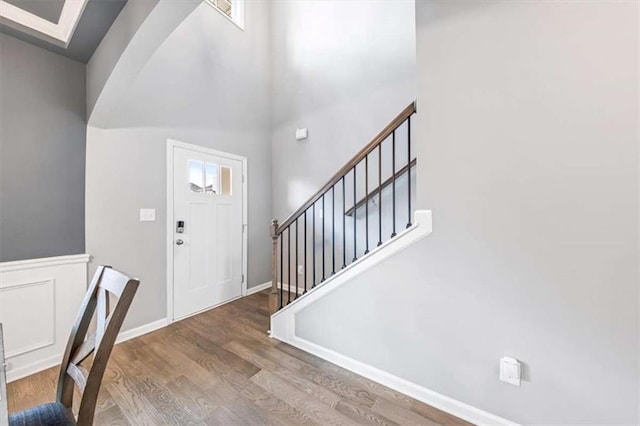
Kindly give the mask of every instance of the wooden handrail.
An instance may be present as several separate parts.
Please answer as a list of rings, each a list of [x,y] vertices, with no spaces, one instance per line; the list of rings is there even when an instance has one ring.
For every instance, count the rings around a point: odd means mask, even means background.
[[[309,208],[337,183],[355,166],[361,161],[388,137],[407,119],[416,112],[416,105],[413,101],[377,135],[337,172],[330,178],[328,182],[324,185],[299,208],[280,224],[276,230],[276,235],[280,234]]]
[[[364,196],[361,200],[356,203],[355,207],[353,206],[346,211],[345,214],[346,216],[350,216],[359,208],[364,205],[364,203],[371,199],[375,196],[381,191],[393,183],[394,178],[398,179],[397,178],[405,173],[411,168],[415,167],[417,163],[417,159],[414,158],[409,165],[404,166],[395,173],[395,175],[391,176],[384,181],[380,186],[381,187],[376,187],[373,191],[369,192],[368,196]]]

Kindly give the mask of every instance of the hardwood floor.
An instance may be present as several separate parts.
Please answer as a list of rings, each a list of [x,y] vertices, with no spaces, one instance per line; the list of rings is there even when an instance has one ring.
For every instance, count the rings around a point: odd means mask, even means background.
[[[451,425],[468,424],[456,418],[300,350],[269,338],[266,333],[269,326],[267,292],[261,292],[173,324],[165,328],[118,345],[114,348],[104,379],[98,402],[95,425],[297,425],[301,424],[320,425],[356,424],[369,425]],[[50,369],[8,385],[10,412],[54,400],[58,369]]]

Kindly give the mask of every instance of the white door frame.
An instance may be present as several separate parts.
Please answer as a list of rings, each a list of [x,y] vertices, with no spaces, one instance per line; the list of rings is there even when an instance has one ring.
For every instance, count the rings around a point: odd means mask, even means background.
[[[174,147],[182,148],[205,154],[209,154],[234,160],[239,160],[242,164],[242,185],[243,191],[242,222],[243,226],[242,241],[242,284],[241,295],[246,296],[248,287],[247,270],[248,232],[248,201],[247,190],[248,186],[247,167],[247,158],[245,157],[216,150],[201,146],[186,143],[171,139],[167,139],[166,172],[167,202],[166,243],[166,252],[167,294],[167,322],[171,323],[175,321],[174,310],[173,247],[174,243],[174,229],[175,221],[173,207],[174,186],[173,182],[174,160]]]

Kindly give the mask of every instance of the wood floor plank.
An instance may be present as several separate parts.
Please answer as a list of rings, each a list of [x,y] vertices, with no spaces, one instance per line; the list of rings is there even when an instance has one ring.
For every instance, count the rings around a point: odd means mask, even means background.
[[[375,426],[387,425],[389,426],[398,425],[398,424],[375,412],[365,406],[354,404],[348,401],[340,401],[336,407],[336,410],[344,414],[354,420],[357,424],[361,424]]]
[[[266,370],[274,373],[297,388],[308,394],[310,396],[334,408],[340,400],[340,396],[325,387],[318,385],[291,371],[264,357],[260,356],[258,352],[238,342],[231,342],[225,346],[242,357],[259,366],[262,370]]]
[[[267,290],[172,324],[162,329],[115,346],[105,374],[96,409],[95,425],[141,425],[273,425],[282,426],[305,425],[431,425],[437,422],[443,425],[467,425],[463,421],[314,356],[268,337],[269,318]],[[10,413],[55,399],[58,368],[52,368],[10,384],[8,388]]]
[[[415,400],[410,397],[345,369],[301,350],[284,343],[279,343],[275,348],[292,356],[310,364],[325,372],[336,375],[345,381],[355,387],[360,387],[376,397],[380,397],[408,409],[412,409],[412,404]]]
[[[309,398],[305,392],[286,382],[273,373],[263,370],[252,377],[252,381],[275,395],[281,399],[291,401],[294,406],[299,410],[303,411],[315,420],[324,425],[343,425],[354,424],[350,419],[337,411],[318,401],[313,398]]]
[[[197,419],[202,420],[213,414],[215,410],[218,406],[208,393],[203,390],[190,379],[184,376],[181,376],[176,379],[168,383],[166,387],[176,398],[183,406],[188,408],[189,410]]]
[[[277,348],[268,348],[256,349],[258,355],[278,363],[299,375],[329,389],[347,399],[366,406],[371,407],[376,400],[376,396],[364,389],[356,383],[348,383],[348,376],[345,374],[346,370],[336,370],[337,374],[330,374],[308,363],[304,360],[294,357],[285,352],[279,350],[280,346]]]
[[[304,413],[298,410],[291,405],[257,385],[251,383],[243,390],[242,395],[264,410],[274,414],[280,418],[285,419],[296,425],[320,425]]]
[[[115,404],[105,410],[96,409],[96,413],[94,419],[94,424],[98,425],[113,426],[130,426],[131,424],[124,415],[121,410],[120,407]]]
[[[402,425],[427,425],[434,426],[439,424],[418,414],[410,410],[393,403],[383,398],[378,398],[372,407],[372,411],[396,422]]]

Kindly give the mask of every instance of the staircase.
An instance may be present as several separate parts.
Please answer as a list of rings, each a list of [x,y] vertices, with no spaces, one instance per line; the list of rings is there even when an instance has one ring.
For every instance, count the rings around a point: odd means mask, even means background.
[[[415,169],[417,161],[412,155],[411,130],[411,120],[416,111],[415,102],[408,106],[294,213],[281,223],[274,219],[271,224],[272,246],[272,284],[269,302],[271,314],[281,311],[313,291],[320,285],[329,285],[333,277],[341,271],[349,269],[371,255],[372,251],[396,238],[402,230],[412,227],[412,173]]]

